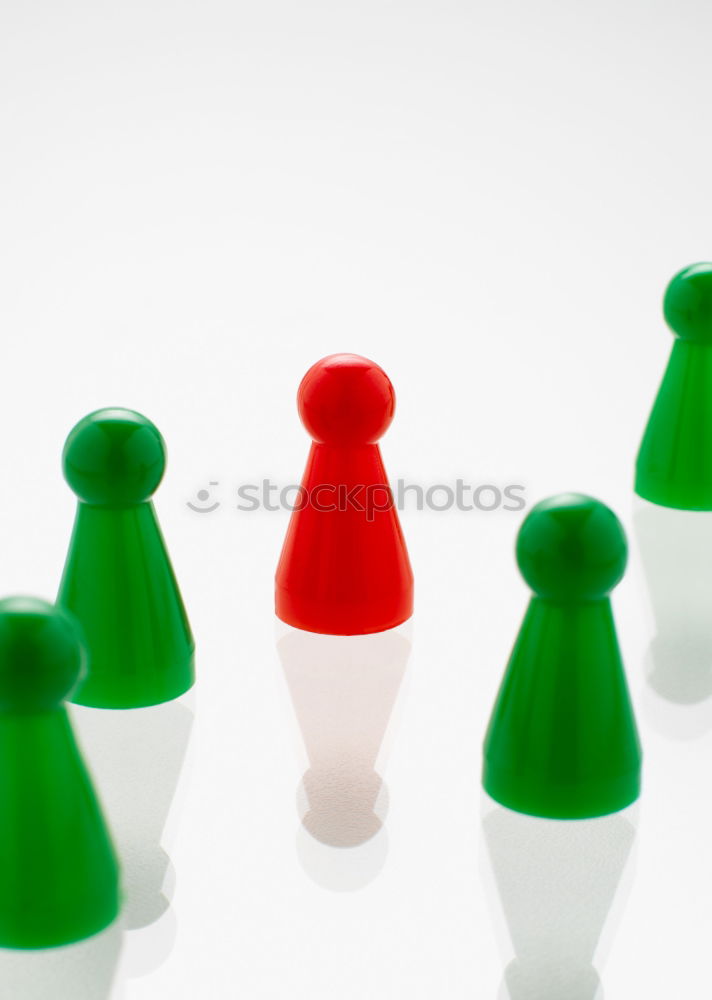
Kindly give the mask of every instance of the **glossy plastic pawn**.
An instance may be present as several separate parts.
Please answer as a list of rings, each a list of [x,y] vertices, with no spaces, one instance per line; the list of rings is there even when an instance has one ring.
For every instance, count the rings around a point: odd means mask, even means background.
[[[635,490],[643,498],[665,507],[703,511],[712,510],[712,263],[698,263],[683,269],[669,283],[664,299],[664,318],[675,335],[672,352],[650,415],[637,458]]]
[[[303,423],[313,440],[296,507],[291,518],[276,575],[276,613],[279,618],[297,628],[325,634],[348,635],[379,632],[397,626],[411,616],[413,608],[413,577],[402,532],[377,441],[389,427],[395,411],[395,396],[391,382],[379,366],[358,355],[340,354],[321,359],[307,372],[298,391],[298,408]]]
[[[74,942],[95,934],[113,922],[119,911],[118,864],[105,824],[75,740],[63,701],[79,678],[85,661],[77,626],[59,609],[37,599],[17,597],[0,601],[0,947],[44,949]]]
[[[613,512],[599,501],[577,494],[563,494],[541,502],[531,510],[520,528],[516,550],[519,571],[534,592],[509,661],[493,712],[484,745],[483,787],[493,799],[518,812],[558,819],[590,818],[615,812],[634,802],[640,791],[641,751],[608,595],[623,576],[627,558],[627,546],[622,526]]]
[[[68,436],[63,455],[64,476],[79,499],[77,514],[57,603],[71,611],[83,627],[89,650],[89,672],[72,696],[74,702],[100,708],[137,708],[164,702],[182,695],[194,682],[194,641],[151,499],[165,471],[165,444],[156,427],[142,415],[126,409],[104,409],[91,414],[78,423]]]

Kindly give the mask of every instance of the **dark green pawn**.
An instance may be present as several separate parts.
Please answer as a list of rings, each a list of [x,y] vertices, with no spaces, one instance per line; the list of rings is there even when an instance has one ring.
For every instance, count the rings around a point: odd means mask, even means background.
[[[67,944],[93,935],[113,922],[119,911],[118,865],[90,780],[79,753],[63,701],[79,678],[84,656],[77,627],[64,612],[38,599],[16,597],[0,601],[0,946],[14,948],[46,948]]]
[[[644,499],[667,507],[694,510],[712,510],[712,263],[698,263],[683,269],[671,281],[664,296],[664,313],[667,324],[675,334],[673,349],[644,434],[637,460],[635,490]]]
[[[529,512],[518,534],[516,553],[521,574],[534,592],[525,616],[496,701],[484,745],[483,785],[489,796],[517,812],[558,819],[590,818],[621,810],[639,796],[641,752],[608,595],[624,574],[628,550],[622,526],[613,512],[597,500],[577,494],[564,494],[542,501]]]
[[[165,702],[186,692],[194,683],[194,642],[151,499],[165,471],[165,444],[156,427],[147,418],[127,409],[99,410],[80,421],[68,435],[63,455],[64,476],[80,500],[57,603],[71,611],[84,629],[89,652],[89,673],[71,697],[76,703],[101,708],[136,708]]]

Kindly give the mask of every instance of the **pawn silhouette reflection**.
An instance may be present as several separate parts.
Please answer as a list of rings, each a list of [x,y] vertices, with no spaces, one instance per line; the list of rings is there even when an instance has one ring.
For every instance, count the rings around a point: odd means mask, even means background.
[[[9,1000],[101,1000],[114,1000],[118,966],[124,938],[120,920],[102,932],[84,941],[64,947],[35,951],[15,951],[0,949],[0,997]]]
[[[684,739],[701,735],[712,727],[712,631],[709,624],[712,602],[712,512],[685,511],[659,506],[637,499],[634,512],[634,526],[655,624],[655,634],[647,651],[646,672],[649,687],[646,706],[649,715],[660,730],[671,736]]]
[[[288,629],[278,641],[278,649],[309,763],[298,792],[298,807],[303,829],[298,839],[299,857],[313,880],[335,891],[357,889],[372,880],[385,862],[387,843],[384,822],[389,802],[379,769],[383,768],[382,747],[407,664],[411,646],[407,625],[398,629],[360,636],[331,636]]]
[[[496,887],[515,956],[506,967],[501,997],[510,1000],[602,1000],[603,992],[596,965],[602,962],[600,942],[607,923],[620,884],[627,867],[636,832],[631,810],[590,820],[562,821],[531,817],[496,806],[483,818],[483,831]]]
[[[111,996],[111,1000],[130,1000],[134,995],[132,981],[151,975],[167,961],[173,950],[177,933],[177,924],[175,910],[169,906],[157,921],[149,926],[127,931],[124,935],[121,954],[115,981],[115,989]]]
[[[159,919],[168,908],[173,886],[173,874],[169,857],[163,845],[166,825],[182,771],[194,719],[190,697],[147,708],[124,711],[99,710],[72,705],[72,715],[78,736],[102,795],[121,863],[125,899],[122,913],[127,930],[147,927]]]

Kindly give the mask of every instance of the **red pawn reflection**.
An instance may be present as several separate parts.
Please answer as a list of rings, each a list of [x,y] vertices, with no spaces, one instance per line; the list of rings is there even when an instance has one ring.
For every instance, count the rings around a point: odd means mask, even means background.
[[[325,634],[344,635],[371,633],[393,628],[410,617],[413,609],[413,573],[377,442],[390,425],[395,410],[395,394],[390,380],[378,365],[358,355],[340,354],[321,359],[306,373],[298,392],[298,411],[313,441],[302,483],[301,499],[291,518],[276,575],[276,616],[296,628]]]

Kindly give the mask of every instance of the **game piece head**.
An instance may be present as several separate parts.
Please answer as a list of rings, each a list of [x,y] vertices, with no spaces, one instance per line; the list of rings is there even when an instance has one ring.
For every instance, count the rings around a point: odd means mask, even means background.
[[[673,277],[666,290],[664,298],[664,314],[667,324],[676,335],[683,340],[697,343],[712,344],[712,263],[697,263],[684,268]]]
[[[546,499],[532,508],[520,528],[516,546],[516,557],[522,575],[533,591],[540,597],[561,602],[594,600],[606,596],[622,578],[627,560],[627,545],[623,527],[614,513],[600,501],[580,494],[568,493]]]
[[[377,364],[361,356],[350,354],[336,354],[324,358],[311,367],[302,380],[298,393],[298,408],[304,426],[315,441],[322,443],[345,445],[356,445],[374,443],[385,433],[393,418],[395,407],[395,394],[389,378]]]
[[[56,708],[66,697],[78,681],[84,665],[84,652],[79,627],[70,616],[58,608],[42,600],[30,597],[11,597],[0,601],[0,712],[39,712]]]
[[[80,421],[69,434],[63,452],[64,475],[69,485],[81,500],[92,505],[127,506],[148,500],[159,485],[165,470],[165,444],[158,430],[152,422],[137,412],[121,408],[108,408],[91,413]]]

